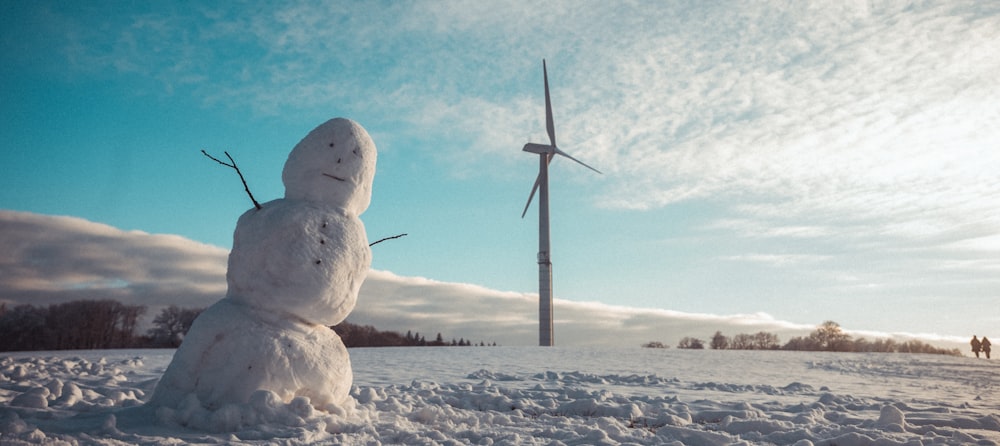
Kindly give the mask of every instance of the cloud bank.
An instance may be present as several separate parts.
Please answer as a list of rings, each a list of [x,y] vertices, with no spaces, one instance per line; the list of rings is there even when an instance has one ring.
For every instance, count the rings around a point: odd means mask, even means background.
[[[25,303],[43,305],[81,299],[115,299],[130,305],[146,305],[153,311],[171,304],[187,307],[206,306],[226,293],[225,276],[228,250],[192,241],[178,236],[149,234],[138,231],[127,231],[77,218],[8,211],[0,211],[0,289],[0,299],[9,305]]]
[[[127,304],[148,306],[147,322],[165,306],[206,307],[225,295],[226,250],[176,236],[127,231],[73,217],[53,216],[0,210],[0,299],[9,306],[21,304],[44,305],[74,300],[112,298]],[[362,289],[358,305],[348,320],[386,330],[413,331],[431,339],[439,332],[445,336],[505,345],[537,345],[537,295],[494,290],[471,284],[441,282],[425,278],[395,276],[392,272],[372,270]],[[555,306],[556,342],[562,345],[636,346],[653,340],[671,345],[685,335],[708,339],[717,329],[728,335],[766,331],[778,334],[784,340],[809,333],[814,327],[777,320],[764,313],[732,315],[699,314],[608,305],[595,302],[578,302],[556,299]],[[865,336],[916,338],[953,347],[965,339],[921,334],[865,332]]]

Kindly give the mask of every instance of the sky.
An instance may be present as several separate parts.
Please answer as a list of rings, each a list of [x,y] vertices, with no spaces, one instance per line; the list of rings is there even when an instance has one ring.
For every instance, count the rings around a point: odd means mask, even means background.
[[[557,344],[560,339],[560,303],[614,311],[675,312],[725,318],[762,318],[801,328],[833,319],[847,329],[968,337],[1000,330],[1000,80],[1000,5],[989,2],[544,2],[226,2],[0,2],[0,209],[51,216],[71,216],[130,233],[161,234],[180,245],[227,252],[237,217],[252,206],[236,174],[201,155],[231,153],[259,202],[282,198],[281,169],[290,149],[314,127],[333,117],[349,117],[366,128],[380,150],[372,204],[363,217],[371,240],[406,232],[407,236],[373,246],[373,275],[411,284],[421,280],[530,299],[537,290],[537,207],[520,217],[537,173],[537,156],[520,151],[525,142],[546,142],[541,62],[546,59],[559,148],[603,172],[599,175],[565,159],[554,160],[550,171],[552,242]],[[71,267],[50,280],[59,290],[98,289],[142,292],[123,277],[73,275]],[[17,265],[47,265],[58,249],[45,249],[26,259],[6,251],[8,271],[25,271]],[[186,289],[183,278],[150,265],[149,282]],[[6,295],[35,296],[46,288],[37,281],[8,279],[33,289],[7,288]],[[502,304],[487,311],[470,304],[469,314],[501,316]],[[195,262],[182,268],[202,280]]]

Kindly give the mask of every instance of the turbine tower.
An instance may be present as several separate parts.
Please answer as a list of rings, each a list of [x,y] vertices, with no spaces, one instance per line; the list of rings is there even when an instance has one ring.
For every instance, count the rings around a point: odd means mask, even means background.
[[[522,214],[523,219],[537,190],[539,197],[539,250],[537,258],[539,269],[539,346],[554,346],[553,325],[552,266],[550,248],[548,178],[548,165],[557,154],[570,159],[600,174],[601,172],[574,158],[557,147],[556,142],[545,60],[543,58],[543,74],[545,93],[546,117],[546,127],[550,142],[550,145],[527,143],[522,151],[539,154],[539,173],[526,205]]]

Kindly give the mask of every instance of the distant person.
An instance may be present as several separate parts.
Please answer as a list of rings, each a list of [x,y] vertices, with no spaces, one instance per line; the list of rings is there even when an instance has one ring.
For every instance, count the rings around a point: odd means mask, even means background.
[[[975,355],[977,359],[978,358],[981,350],[981,342],[977,339],[978,338],[974,335],[970,342],[972,351]]]
[[[991,344],[987,337],[984,336],[981,341],[981,349],[985,355],[986,359],[990,359],[990,356]]]

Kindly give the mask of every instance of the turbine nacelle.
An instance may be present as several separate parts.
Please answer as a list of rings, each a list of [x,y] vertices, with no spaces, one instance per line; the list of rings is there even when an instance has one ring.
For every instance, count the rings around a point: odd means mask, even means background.
[[[553,145],[548,145],[533,143],[526,143],[522,150],[526,152],[549,156],[547,161],[551,162],[552,157],[555,155],[563,156],[600,174],[603,174],[600,171],[580,161],[559,149]]]
[[[532,143],[526,143],[522,150],[526,152],[534,153],[539,154],[552,154],[556,153],[556,147],[549,145],[540,144]]]

